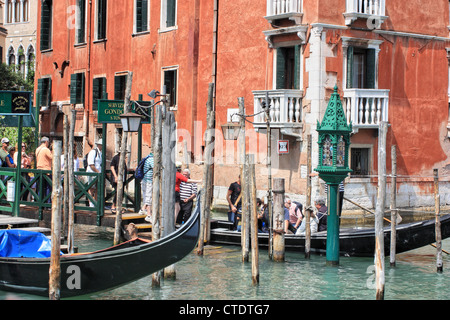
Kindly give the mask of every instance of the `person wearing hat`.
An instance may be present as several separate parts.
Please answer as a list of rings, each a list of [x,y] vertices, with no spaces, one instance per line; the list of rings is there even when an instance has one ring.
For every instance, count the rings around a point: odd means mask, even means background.
[[[8,154],[8,156],[6,158],[6,162],[8,167],[12,168],[16,168],[16,164],[14,163],[14,159],[15,147],[13,146],[8,146],[7,150]]]
[[[87,163],[88,165],[86,171],[87,172],[101,173],[102,157],[102,148],[103,144],[102,139],[99,139],[96,143],[96,147],[92,149],[89,153],[87,159]],[[96,200],[97,200],[97,187],[95,183],[88,191],[91,196]],[[90,183],[95,177],[90,175],[89,180]],[[90,203],[90,207],[94,207],[94,203]]]
[[[180,195],[180,186],[181,182],[192,183],[200,183],[203,181],[199,180],[193,180],[184,176],[181,172],[182,163],[178,161],[176,163],[176,173],[175,194],[175,221],[177,221],[178,214],[180,210],[180,200],[181,202]]]
[[[52,161],[53,155],[49,148],[50,144],[50,141],[48,137],[42,137],[40,141],[41,145],[37,148],[35,152],[36,156],[36,169],[41,170],[52,171]],[[43,188],[44,192],[43,196],[46,197],[51,193],[51,187],[47,180],[43,178]],[[52,201],[50,196],[47,200],[48,203]],[[52,177],[51,174],[47,174],[51,181]]]
[[[2,146],[0,150],[0,155],[1,161],[3,165],[1,166],[6,166],[6,157],[7,157],[9,153],[8,153],[7,149],[9,145],[9,141],[10,142],[8,138],[5,137],[1,139]]]

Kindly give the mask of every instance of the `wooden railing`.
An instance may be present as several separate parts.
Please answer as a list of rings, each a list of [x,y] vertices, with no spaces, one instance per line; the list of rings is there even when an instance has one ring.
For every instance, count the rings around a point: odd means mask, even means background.
[[[8,182],[14,181],[14,189],[17,181],[16,176],[17,176],[16,169],[4,168],[0,168],[0,211],[9,212],[14,212],[14,206],[24,205],[28,207],[36,207],[39,211],[39,219],[43,219],[43,209],[51,209],[52,182],[51,171],[27,169],[21,169],[19,194],[14,194],[14,201],[8,201]],[[116,192],[115,190],[107,191],[106,184],[107,180],[110,184],[111,170],[105,170],[105,182],[101,181],[102,174],[90,172],[82,170],[75,172],[74,187],[75,190],[74,205],[75,210],[92,211],[97,213],[97,224],[100,225],[102,215],[104,215],[105,207],[114,196]],[[123,207],[131,207],[138,212],[140,204],[136,200],[136,196],[124,191]],[[134,171],[128,171],[125,187],[129,185],[135,180],[134,175]],[[96,187],[99,192],[97,199],[94,199],[88,191],[91,187]],[[102,196],[102,190],[106,196]],[[10,182],[9,187],[13,187]],[[89,203],[92,203],[92,208]]]

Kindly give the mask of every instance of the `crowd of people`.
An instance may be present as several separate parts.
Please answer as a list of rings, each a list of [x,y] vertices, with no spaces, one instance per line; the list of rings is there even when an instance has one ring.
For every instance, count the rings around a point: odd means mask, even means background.
[[[300,202],[291,200],[287,195],[284,200],[283,230],[285,234],[305,235],[306,231],[306,211],[308,211],[310,216],[310,226],[311,234],[313,233],[327,230],[327,221],[328,209],[325,200],[319,196],[315,201],[313,205],[303,210],[303,206]],[[233,223],[233,230],[241,231],[241,215],[242,211],[241,190],[241,180],[240,176],[237,180],[230,184],[226,198],[229,206],[228,217],[228,221]],[[268,233],[270,224],[268,204],[257,197],[256,202],[257,208],[258,228],[259,232]],[[339,211],[342,210],[340,206]]]

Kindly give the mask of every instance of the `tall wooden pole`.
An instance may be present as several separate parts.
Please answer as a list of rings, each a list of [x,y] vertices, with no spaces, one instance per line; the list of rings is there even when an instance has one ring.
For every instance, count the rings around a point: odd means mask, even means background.
[[[68,227],[68,223],[69,201],[69,183],[68,174],[69,176],[68,168],[69,156],[68,152],[69,136],[69,119],[67,114],[64,114],[63,119],[63,143],[64,165],[64,178],[63,182],[64,186],[63,191],[63,197],[64,201],[63,206],[63,217],[62,232],[62,236],[65,237],[67,233]]]
[[[155,241],[160,239],[160,226],[161,204],[160,198],[161,184],[162,140],[162,108],[159,104],[155,106],[153,127],[152,146],[154,158],[152,201],[152,240]],[[159,287],[160,285],[161,272],[159,271],[152,274],[152,286]]]
[[[69,197],[68,220],[68,240],[67,238],[68,252],[70,253],[74,253],[74,195],[75,197],[74,191],[75,189],[74,184],[75,180],[74,173],[74,161],[73,157],[74,151],[74,136],[76,117],[76,110],[72,108],[72,115],[70,123],[69,138],[69,152],[68,174],[69,186],[69,192],[68,199]]]
[[[266,91],[265,101],[266,109],[266,118],[267,140],[267,157],[268,179],[268,202],[269,224],[269,242],[268,251],[269,259],[273,259],[274,243],[273,245],[274,239],[274,235],[273,231],[274,227],[273,223],[274,219],[273,204],[272,179],[272,173],[271,168],[272,164],[271,157],[271,127],[270,108],[270,104],[268,94]],[[284,198],[282,201],[284,202]]]
[[[285,184],[285,180],[282,178],[275,178],[273,185],[273,197],[274,201],[273,208],[273,223],[272,221],[273,229],[273,255],[272,257],[273,261],[285,261],[285,246],[284,223],[284,204]]]
[[[441,227],[440,216],[440,201],[439,186],[439,182],[438,169],[434,169],[434,182],[435,204],[435,227],[436,247],[437,251],[436,252],[436,264],[438,273],[442,273],[443,271],[442,245]]]
[[[385,258],[384,247],[384,240],[383,223],[385,203],[386,193],[386,141],[388,126],[387,122],[383,121],[380,125],[379,131],[378,150],[378,193],[375,220],[375,260],[376,282],[376,300],[384,300],[385,276],[385,267],[384,262]]]
[[[118,168],[119,172],[118,174],[116,207],[117,209],[115,225],[114,241],[114,245],[120,244],[120,238],[122,219],[123,188],[125,166],[125,162],[127,143],[128,134],[123,131],[120,149],[119,167]],[[125,94],[124,109],[124,113],[128,113],[131,108],[131,93],[133,76],[133,72],[128,72],[126,88]],[[103,143],[103,157],[106,157],[106,140]],[[101,203],[99,204],[102,206],[105,204]]]
[[[176,124],[174,114],[175,113],[166,111],[166,115],[164,119],[162,142],[163,147],[162,160],[163,171],[162,174],[162,219],[162,239],[175,231],[175,191],[176,169],[174,158],[176,139]],[[164,278],[170,278],[175,279],[176,277],[175,264],[164,268]]]
[[[251,223],[251,244],[252,266],[252,281],[253,285],[259,284],[259,259],[258,236],[258,217],[257,219],[258,209],[256,203],[256,182],[255,163],[255,159],[254,155],[247,155],[247,162],[249,166],[249,175],[250,177],[249,182],[251,191],[250,192]]]
[[[390,200],[391,218],[391,227],[390,250],[390,266],[395,268],[396,264],[396,232],[397,216],[396,199],[397,187],[396,189],[397,179],[396,180],[397,172],[397,158],[396,147],[394,144],[391,148],[391,163],[392,168],[391,173],[391,196]]]
[[[306,195],[305,217],[306,221],[305,240],[305,258],[308,259],[310,258],[311,242],[310,215],[310,212],[306,208],[311,207],[311,200],[312,186],[311,182],[312,162],[312,137],[310,133],[307,137],[307,180],[306,187],[307,191]]]
[[[213,163],[212,150],[214,146],[212,139],[212,131],[214,126],[215,112],[213,109],[213,104],[214,84],[210,82],[208,92],[208,100],[206,106],[207,126],[205,134],[205,140],[203,176],[203,186],[204,184],[203,192],[201,196],[201,221],[200,234],[198,242],[197,251],[197,255],[203,255],[204,244],[209,238],[207,233],[209,229],[208,225],[209,221],[211,199],[213,186],[212,185],[212,167]]]
[[[249,209],[248,176],[248,168],[246,165],[246,146],[245,123],[245,102],[243,97],[239,97],[238,102],[240,118],[240,129],[238,141],[239,145],[239,157],[241,181],[242,207],[241,205],[241,237],[242,259],[243,262],[249,262],[249,226],[248,219]]]
[[[53,148],[52,175],[52,182],[53,186],[52,191],[52,212],[51,235],[51,241],[52,247],[51,252],[49,276],[49,300],[60,300],[60,281],[61,277],[60,256],[61,226],[61,164],[62,142],[59,140],[54,140]]]

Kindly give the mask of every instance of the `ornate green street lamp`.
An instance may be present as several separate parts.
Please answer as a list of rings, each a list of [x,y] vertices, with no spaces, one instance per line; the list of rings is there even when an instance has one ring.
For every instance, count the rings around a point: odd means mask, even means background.
[[[350,135],[352,131],[352,125],[347,123],[346,118],[338,92],[337,86],[335,86],[334,91],[328,104],[322,123],[318,122],[317,126],[319,151],[319,166],[315,169],[319,174],[320,178],[324,180],[328,186],[328,196],[327,241],[326,252],[327,264],[334,265],[339,265],[339,220],[337,208],[338,208],[338,186],[352,170],[350,169],[348,164],[350,140]]]

